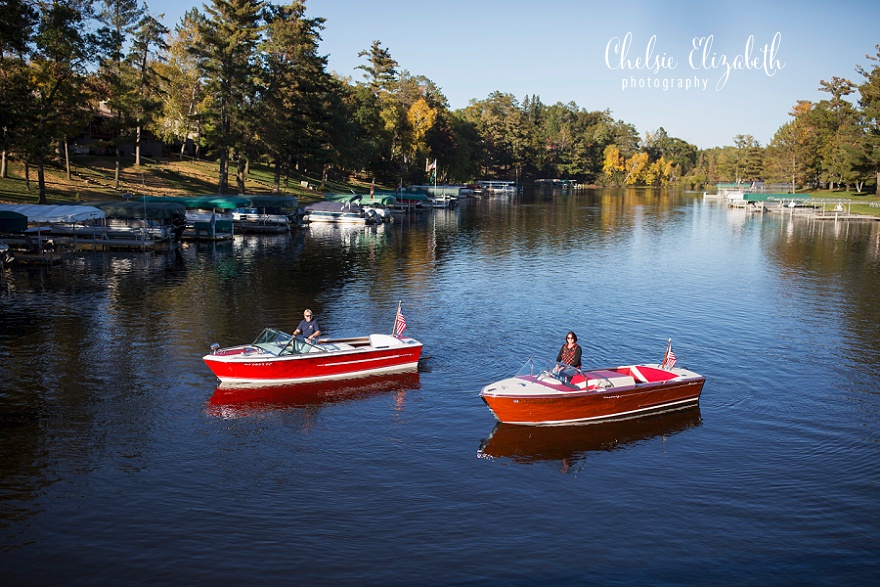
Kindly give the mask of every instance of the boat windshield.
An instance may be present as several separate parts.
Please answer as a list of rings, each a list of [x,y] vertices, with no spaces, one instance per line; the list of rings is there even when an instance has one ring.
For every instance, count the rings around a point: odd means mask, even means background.
[[[288,334],[282,331],[271,328],[265,328],[253,343],[256,346],[264,344],[278,343],[280,342],[282,346],[288,343],[292,337]]]
[[[277,355],[300,354],[323,351],[320,346],[308,343],[304,338],[300,337],[293,339],[292,335],[276,329],[266,327],[253,343],[253,345],[271,353]]]
[[[529,358],[516,375],[517,378],[522,378],[532,380],[543,378],[551,378],[571,387],[576,387],[575,382],[579,380],[585,381],[587,377],[581,370],[566,364],[551,360],[536,358]]]

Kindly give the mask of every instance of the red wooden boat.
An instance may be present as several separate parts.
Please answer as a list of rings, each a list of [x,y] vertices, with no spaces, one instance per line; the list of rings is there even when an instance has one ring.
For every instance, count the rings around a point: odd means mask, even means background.
[[[503,423],[531,425],[557,425],[631,418],[649,414],[681,409],[697,405],[705,380],[703,376],[684,368],[664,367],[659,364],[642,364],[586,371],[551,361],[531,360],[514,376],[485,386],[479,394],[498,420]]]
[[[351,338],[323,339],[315,344],[273,328],[266,328],[253,343],[226,348],[212,345],[212,352],[202,358],[223,384],[285,384],[344,379],[382,373],[389,373],[417,369],[422,347],[419,341],[401,335],[373,334],[368,336]]]

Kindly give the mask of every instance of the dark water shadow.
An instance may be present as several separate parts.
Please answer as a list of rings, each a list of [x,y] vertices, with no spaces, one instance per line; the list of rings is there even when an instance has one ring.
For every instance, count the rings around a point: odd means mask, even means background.
[[[207,409],[208,414],[221,418],[239,418],[266,412],[305,409],[313,410],[331,404],[359,400],[378,395],[420,389],[420,376],[418,370],[398,373],[370,376],[356,379],[268,386],[256,386],[252,387],[240,386],[228,387],[221,385],[217,387],[208,402]]]
[[[699,406],[690,409],[634,419],[585,425],[565,426],[527,426],[498,423],[488,437],[482,441],[478,454],[481,458],[508,459],[514,462],[529,464],[542,461],[561,461],[571,463],[583,459],[592,452],[619,450],[636,443],[658,437],[666,437],[701,425],[702,421]]]

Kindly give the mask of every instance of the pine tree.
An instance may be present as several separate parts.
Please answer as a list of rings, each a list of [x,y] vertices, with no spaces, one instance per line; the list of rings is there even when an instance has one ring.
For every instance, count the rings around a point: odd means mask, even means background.
[[[375,39],[371,46],[370,50],[363,50],[358,53],[358,57],[368,57],[368,65],[358,65],[357,68],[364,71],[364,78],[368,80],[368,84],[376,95],[382,90],[387,90],[392,83],[396,81],[398,63],[391,57],[389,49],[381,47],[381,41]]]
[[[135,127],[135,165],[140,165],[142,131],[145,125],[150,124],[161,107],[161,102],[158,98],[159,80],[155,67],[156,62],[163,60],[163,53],[168,48],[165,38],[170,31],[151,15],[145,4],[143,14],[133,31],[132,47],[127,59],[134,70],[134,96],[132,102],[134,107],[133,116]]]
[[[876,55],[867,55],[865,57],[876,64],[868,70],[858,65],[856,71],[864,77],[864,81],[858,88],[860,95],[859,103],[863,122],[866,130],[865,145],[865,158],[867,171],[874,175],[876,183],[875,190],[880,194],[880,44],[875,45]]]
[[[85,78],[87,59],[91,52],[90,39],[86,31],[85,21],[91,13],[90,3],[86,0],[59,1],[39,6],[39,20],[32,38],[27,68],[28,81],[18,114],[24,131],[16,142],[25,153],[27,161],[36,163],[37,167],[40,205],[47,203],[44,167],[58,140],[66,138],[73,129],[82,127],[85,112],[81,105],[86,103]]]
[[[129,62],[125,60],[124,48],[134,27],[143,14],[143,10],[138,7],[137,0],[102,0],[103,8],[97,13],[98,21],[104,25],[97,31],[101,64],[98,77],[98,97],[109,109],[110,120],[108,122],[114,136],[112,140],[116,153],[115,184],[118,189],[120,179],[122,148],[122,144],[130,139],[136,125],[134,113],[137,107],[136,73]]]
[[[231,151],[237,156],[252,132],[253,106],[257,90],[257,47],[262,31],[261,13],[265,4],[260,0],[213,0],[205,9],[208,17],[198,21],[198,37],[192,51],[199,59],[200,70],[205,80],[205,91],[211,98],[209,114],[211,121],[208,133],[219,153],[219,167],[218,194],[226,194],[228,187],[228,170]]]

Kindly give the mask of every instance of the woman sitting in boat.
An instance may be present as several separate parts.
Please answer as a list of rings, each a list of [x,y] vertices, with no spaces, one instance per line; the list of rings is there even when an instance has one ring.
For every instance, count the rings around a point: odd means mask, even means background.
[[[569,331],[566,336],[566,341],[561,348],[556,359],[557,363],[563,363],[555,368],[555,374],[562,382],[568,384],[572,376],[576,373],[575,369],[580,369],[581,365],[582,349],[577,343],[577,336],[573,331]],[[574,369],[565,368],[565,366],[573,367]]]
[[[582,349],[577,343],[578,338],[574,332],[569,331],[566,336],[566,341],[561,348],[555,361],[577,368],[581,368]]]
[[[320,327],[316,319],[313,319],[313,312],[309,309],[304,310],[304,320],[301,321],[293,334],[294,338],[300,334],[310,343],[314,342],[320,334]]]

